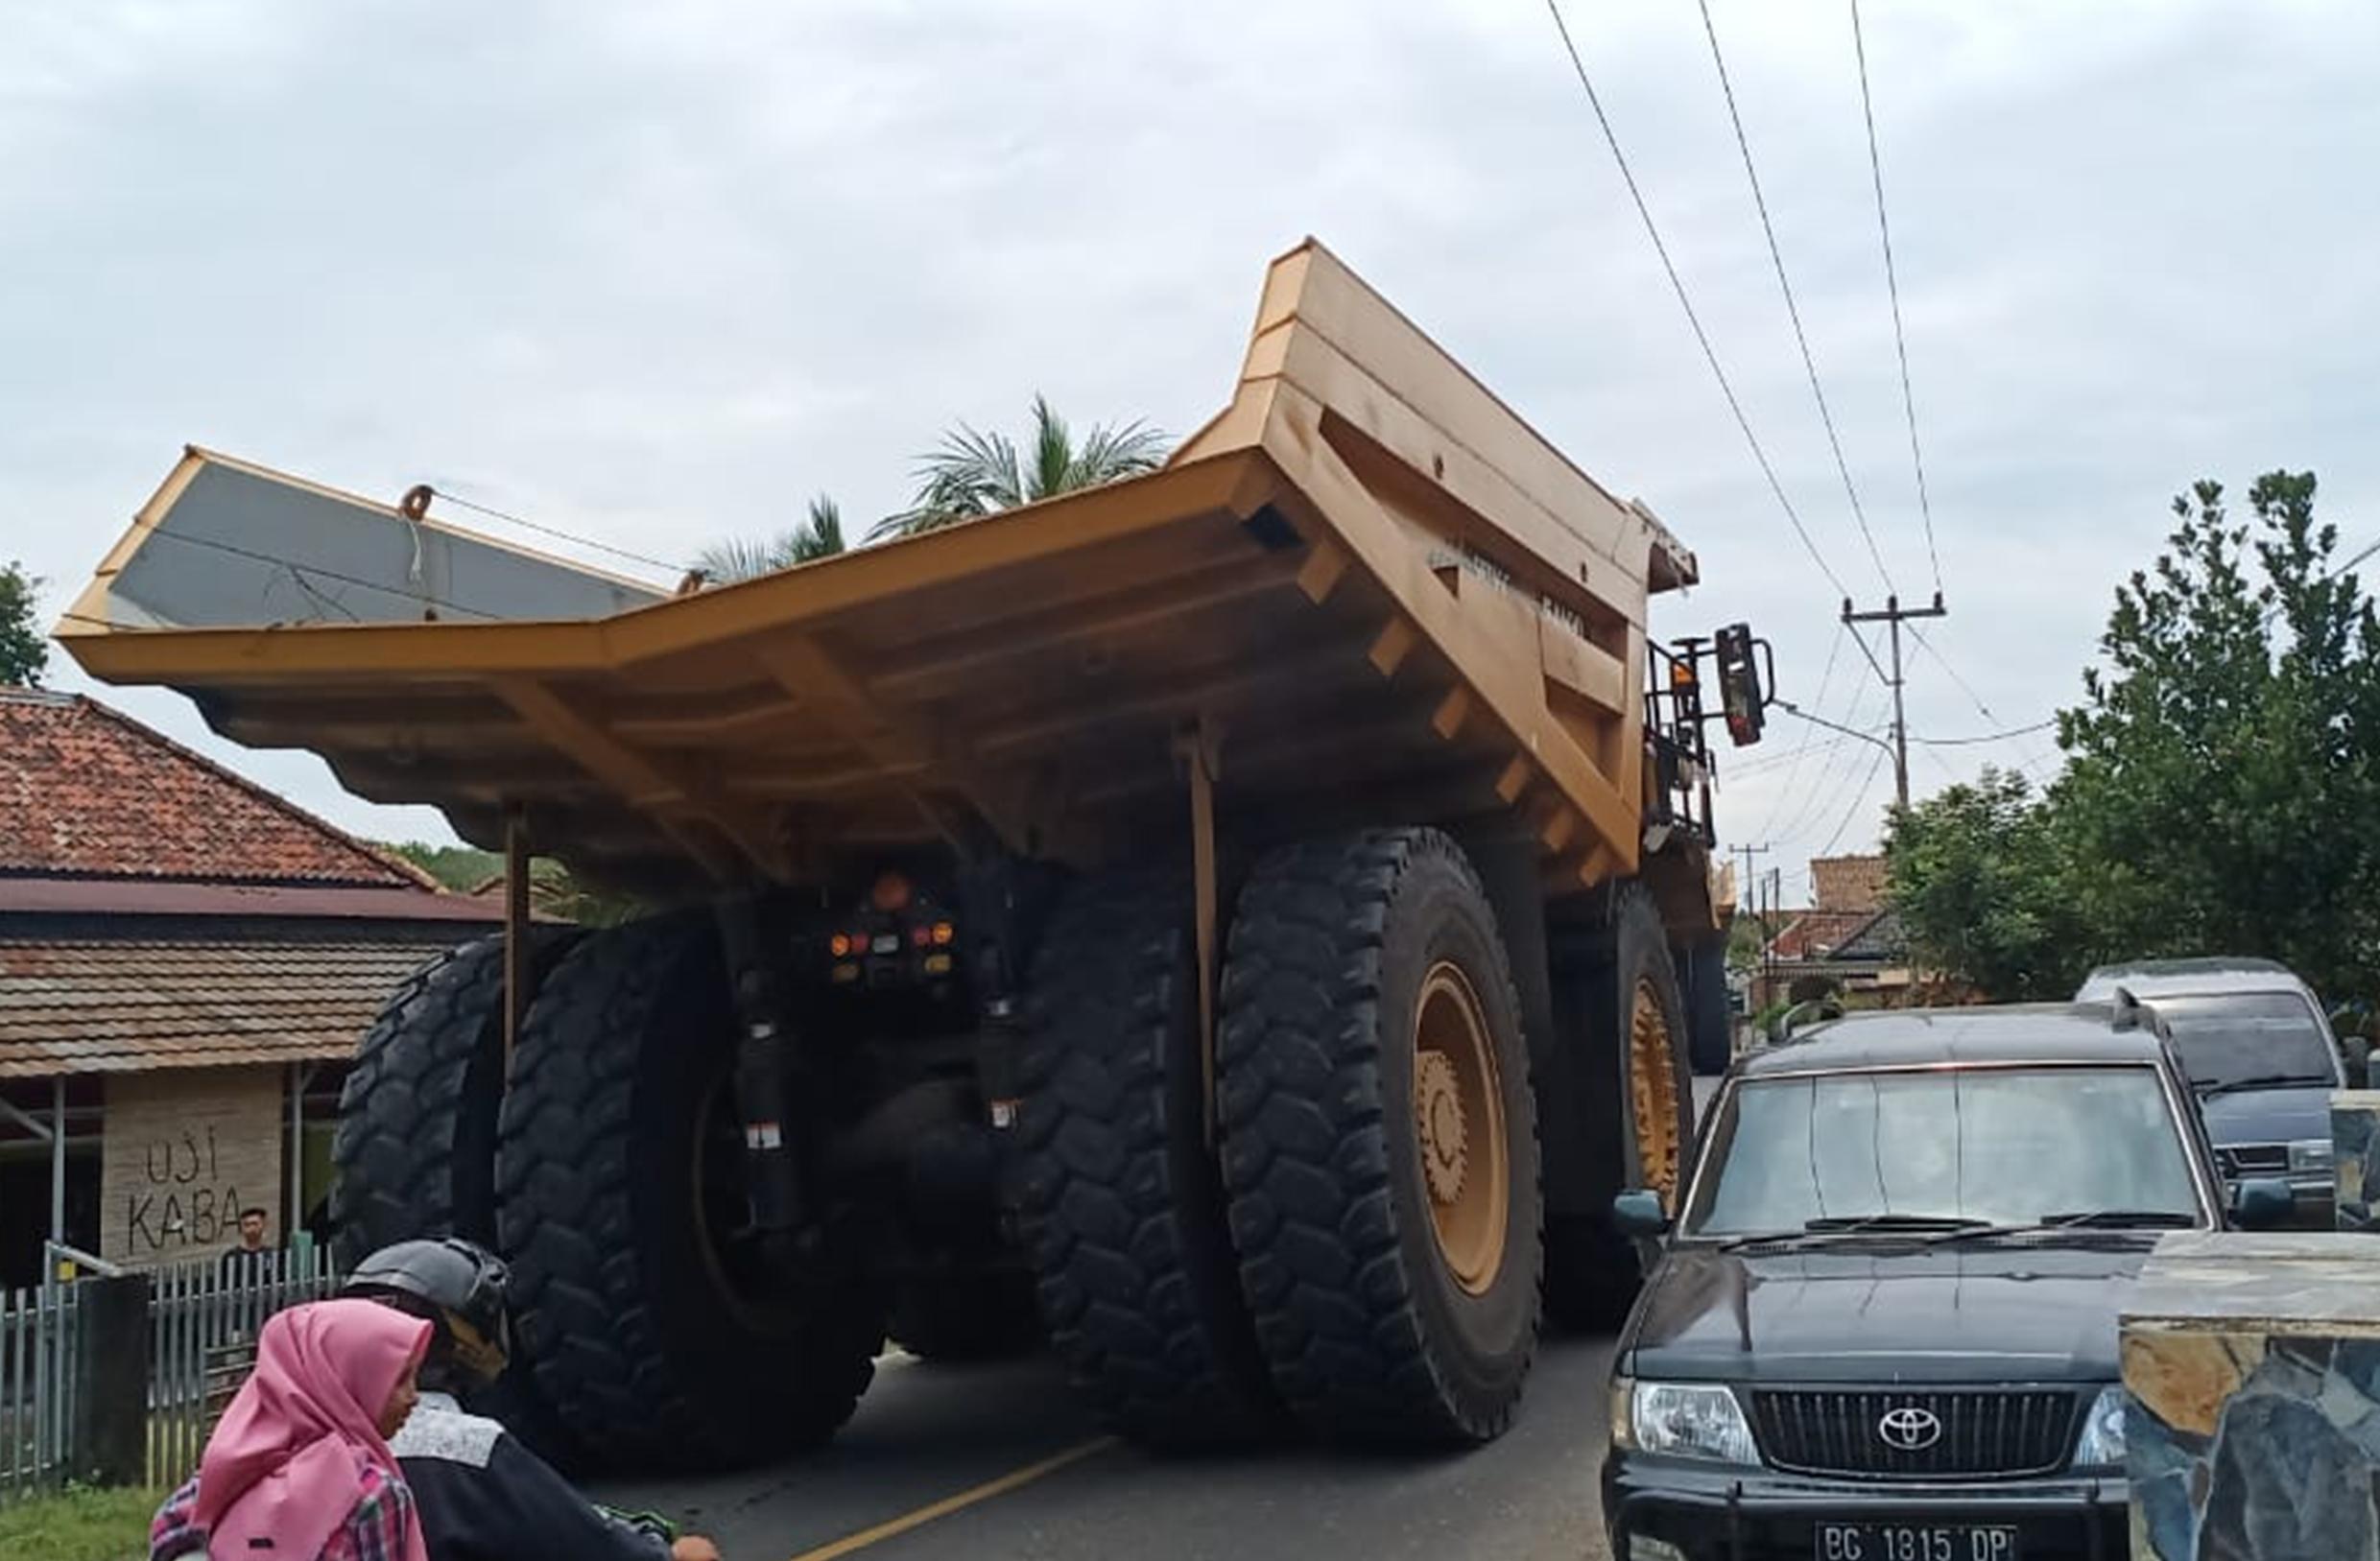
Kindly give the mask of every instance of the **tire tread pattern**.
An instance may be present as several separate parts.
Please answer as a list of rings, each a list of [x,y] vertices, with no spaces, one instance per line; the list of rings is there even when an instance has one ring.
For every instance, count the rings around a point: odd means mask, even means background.
[[[1495,1405],[1465,1407],[1419,1309],[1401,1245],[1389,1134],[1412,1129],[1384,1120],[1381,1070],[1405,1060],[1383,1052],[1405,1039],[1381,1034],[1386,934],[1400,881],[1428,856],[1450,863],[1484,906],[1487,895],[1467,856],[1439,830],[1398,828],[1290,847],[1261,863],[1241,892],[1228,941],[1219,1039],[1224,1162],[1232,1233],[1244,1256],[1242,1277],[1276,1385],[1298,1417],[1326,1434],[1353,1440],[1461,1445],[1490,1440],[1508,1427],[1518,1389]],[[1500,940],[1493,954],[1510,1013],[1521,1011]],[[1535,1167],[1534,1119],[1523,1157],[1532,1177]],[[1537,1276],[1530,1275],[1531,1307],[1537,1306]]]
[[[1082,882],[1063,900],[1043,935],[1029,1004],[1030,1036],[1020,1057],[1023,1093],[1012,1161],[1012,1189],[1051,1338],[1077,1387],[1107,1423],[1141,1443],[1174,1448],[1223,1447],[1263,1437],[1280,1416],[1241,1295],[1215,1180],[1195,1187],[1174,1135],[1203,1132],[1203,1123],[1177,1121],[1168,1085],[1169,1047],[1196,1046],[1195,978],[1189,966],[1188,887],[1178,877],[1154,872]]]
[[[675,1365],[651,1289],[660,1283],[696,1283],[696,1275],[647,1274],[633,1222],[631,1142],[639,1062],[649,1030],[683,999],[677,984],[706,963],[690,952],[695,940],[715,935],[702,915],[680,915],[630,924],[585,939],[549,977],[524,1026],[505,1107],[498,1163],[500,1223],[514,1267],[514,1305],[542,1393],[599,1457],[616,1464],[675,1468],[726,1467],[824,1441],[848,1419],[871,1378],[882,1316],[827,1298],[797,1320],[801,1369],[789,1381],[752,1381],[745,1413],[701,1400]]]

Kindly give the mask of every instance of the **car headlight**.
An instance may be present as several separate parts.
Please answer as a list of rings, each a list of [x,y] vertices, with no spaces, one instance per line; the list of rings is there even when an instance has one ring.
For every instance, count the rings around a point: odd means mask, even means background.
[[[2073,1463],[2078,1469],[2120,1469],[2126,1464],[2126,1432],[2127,1394],[2122,1384],[2111,1384],[2104,1388],[2089,1407]]]
[[[2288,1144],[2288,1163],[2291,1173],[2328,1173],[2334,1167],[2333,1141],[2323,1138],[2296,1141]]]
[[[1623,1378],[1614,1380],[1611,1402],[1612,1440],[1620,1448],[1653,1454],[1702,1458],[1749,1467],[1760,1461],[1750,1431],[1732,1391],[1725,1386],[1637,1382]]]

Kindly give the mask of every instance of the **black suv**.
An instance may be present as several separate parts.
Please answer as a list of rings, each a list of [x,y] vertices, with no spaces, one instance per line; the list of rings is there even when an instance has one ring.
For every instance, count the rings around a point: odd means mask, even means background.
[[[1739,1061],[1715,1098],[1674,1233],[1654,1194],[1623,1194],[1621,1223],[1665,1245],[1616,1347],[1603,1502],[1615,1561],[2025,1561],[2125,1555],[2129,1538],[2116,1325],[2125,1289],[2162,1232],[2222,1225],[2224,1187],[2188,1088],[2153,1013],[2078,1005],[1881,1013],[1841,1019]],[[2256,1225],[2287,1217],[2287,1184],[2251,1178],[2237,1185],[2235,1218]]]

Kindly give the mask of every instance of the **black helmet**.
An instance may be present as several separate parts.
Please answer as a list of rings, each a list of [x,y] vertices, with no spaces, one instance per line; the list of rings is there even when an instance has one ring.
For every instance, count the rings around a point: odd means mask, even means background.
[[[342,1286],[342,1294],[383,1300],[432,1320],[440,1331],[432,1358],[443,1354],[479,1384],[491,1383],[504,1371],[510,1358],[511,1340],[506,1304],[510,1271],[500,1258],[466,1239],[444,1237],[402,1241],[372,1253],[352,1270]]]

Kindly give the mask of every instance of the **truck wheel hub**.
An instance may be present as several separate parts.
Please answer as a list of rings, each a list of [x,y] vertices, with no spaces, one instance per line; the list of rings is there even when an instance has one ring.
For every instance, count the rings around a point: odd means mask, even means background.
[[[1433,1199],[1441,1205],[1455,1202],[1461,1194],[1465,1175],[1465,1123],[1455,1067],[1442,1052],[1426,1052],[1417,1058],[1416,1086],[1416,1113],[1426,1175]]]
[[[1422,981],[1415,1016],[1413,1091],[1416,1141],[1428,1197],[1431,1227],[1440,1258],[1457,1285],[1468,1294],[1484,1294],[1501,1274],[1511,1205],[1510,1156],[1500,1074],[1488,1020],[1471,982],[1458,964],[1442,960],[1430,968]]]

